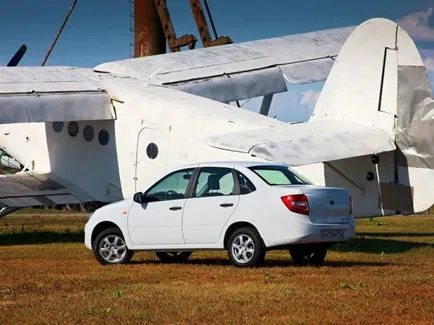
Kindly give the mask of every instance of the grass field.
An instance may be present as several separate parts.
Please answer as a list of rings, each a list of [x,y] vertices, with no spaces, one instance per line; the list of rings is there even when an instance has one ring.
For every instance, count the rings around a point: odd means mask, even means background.
[[[131,323],[140,324],[153,323],[164,324],[340,324],[344,323],[359,324],[434,324],[434,216],[393,217],[357,220],[357,236],[351,243],[332,247],[323,267],[294,267],[286,251],[268,252],[264,267],[249,269],[240,269],[230,265],[225,252],[195,252],[187,264],[167,265],[158,262],[152,253],[137,253],[130,265],[101,267],[82,243],[85,215],[34,215],[30,213],[25,215],[13,215],[0,220],[0,324],[88,324]]]

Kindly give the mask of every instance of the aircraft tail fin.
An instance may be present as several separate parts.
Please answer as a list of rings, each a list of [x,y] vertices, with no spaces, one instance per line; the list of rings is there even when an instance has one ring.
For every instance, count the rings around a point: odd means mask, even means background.
[[[385,215],[394,212],[418,212],[428,209],[434,202],[434,104],[430,84],[427,78],[423,61],[413,41],[404,29],[392,21],[378,18],[367,21],[359,26],[350,36],[339,54],[316,104],[311,120],[332,119],[340,119],[360,123],[386,131],[396,143],[397,149],[392,153],[386,153],[374,158],[355,158],[337,163],[340,172],[350,178],[367,180],[374,183],[378,188],[378,205]],[[363,159],[370,164],[361,163]]]

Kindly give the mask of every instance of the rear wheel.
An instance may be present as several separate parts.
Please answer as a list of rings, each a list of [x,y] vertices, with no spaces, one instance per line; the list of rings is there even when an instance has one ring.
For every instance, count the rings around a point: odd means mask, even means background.
[[[318,245],[305,244],[301,245],[295,245],[290,247],[289,251],[290,255],[294,261],[295,264],[300,265],[321,265],[325,258],[327,253],[328,247],[327,245]]]
[[[189,257],[191,256],[192,252],[188,251],[171,251],[169,252],[156,252],[156,256],[163,262],[168,263],[182,263],[188,260]]]
[[[98,234],[94,241],[93,246],[93,251],[96,258],[100,264],[124,264],[129,262],[133,256],[133,252],[128,249],[121,231],[119,228],[110,228],[105,230]]]
[[[265,255],[265,248],[262,241],[261,237],[255,229],[248,227],[243,227],[234,231],[231,235],[228,240],[227,246],[228,252],[229,257],[233,264],[239,267],[246,267],[257,266],[263,263]]]

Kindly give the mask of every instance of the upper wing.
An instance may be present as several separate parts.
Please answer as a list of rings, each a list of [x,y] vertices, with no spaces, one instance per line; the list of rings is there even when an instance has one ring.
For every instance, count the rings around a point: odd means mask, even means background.
[[[224,102],[256,97],[286,91],[285,81],[296,84],[325,80],[339,51],[353,29],[349,27],[267,39],[262,40],[193,50],[102,64],[96,67],[96,71],[107,72],[145,80],[150,84],[171,87],[194,94]]]
[[[106,120],[115,118],[111,105],[111,98],[109,94],[99,87],[98,81],[85,76],[77,69],[66,67],[0,67],[0,123],[41,122],[87,120]]]
[[[315,163],[324,162],[396,150],[395,142],[385,131],[351,122],[340,120],[322,120],[306,123],[296,124],[280,127],[267,128],[233,133],[210,137],[207,141],[209,145],[222,149],[243,152],[268,160],[287,164],[293,166],[305,165]]]

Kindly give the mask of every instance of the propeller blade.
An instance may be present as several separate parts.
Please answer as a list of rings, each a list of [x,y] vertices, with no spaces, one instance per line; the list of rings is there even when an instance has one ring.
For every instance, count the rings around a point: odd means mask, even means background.
[[[23,57],[27,50],[27,46],[26,45],[22,45],[11,59],[8,63],[7,66],[9,67],[13,67],[17,66]]]

